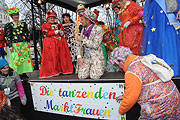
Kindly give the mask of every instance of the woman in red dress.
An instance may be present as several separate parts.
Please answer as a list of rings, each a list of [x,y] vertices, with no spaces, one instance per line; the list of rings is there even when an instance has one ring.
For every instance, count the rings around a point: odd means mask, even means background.
[[[121,27],[120,32],[120,45],[123,46],[130,48],[134,55],[139,55],[139,50],[141,43],[144,30],[143,24],[141,23],[140,22],[140,21],[143,16],[143,8],[141,7],[133,1],[129,0],[114,0],[113,3],[116,7],[113,7],[114,10],[116,14],[118,14],[120,19],[122,23],[120,27]]]
[[[73,73],[73,67],[71,59],[71,57],[68,44],[66,39],[64,37],[64,30],[62,24],[58,24],[55,22],[57,15],[53,10],[49,10],[46,14],[46,19],[47,23],[44,23],[42,26],[42,31],[45,38],[44,37],[43,44],[43,52],[41,62],[41,66],[39,78],[46,78],[56,76],[60,74],[60,73],[64,74],[68,74]]]

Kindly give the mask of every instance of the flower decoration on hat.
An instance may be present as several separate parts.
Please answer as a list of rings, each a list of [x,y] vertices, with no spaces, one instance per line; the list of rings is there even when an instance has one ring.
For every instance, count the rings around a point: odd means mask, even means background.
[[[10,17],[10,15],[19,13],[20,10],[18,8],[14,7],[13,8],[7,9],[8,14]]]
[[[94,13],[95,13],[97,17],[96,20],[98,19],[99,15],[99,11],[96,9],[94,9]]]
[[[46,21],[48,21],[48,18],[51,17],[57,18],[57,15],[55,11],[53,10],[48,10],[46,14]]]
[[[85,10],[85,6],[83,4],[79,4],[77,7],[76,13],[77,12],[79,12],[81,10]]]
[[[113,0],[112,3],[114,5],[120,0]]]
[[[103,31],[103,35],[105,35],[105,34],[110,32],[109,27],[105,25],[99,25],[102,27]]]
[[[97,15],[95,13],[88,9],[86,9],[85,12],[84,12],[81,14],[92,22],[93,22],[94,24],[97,19]]]

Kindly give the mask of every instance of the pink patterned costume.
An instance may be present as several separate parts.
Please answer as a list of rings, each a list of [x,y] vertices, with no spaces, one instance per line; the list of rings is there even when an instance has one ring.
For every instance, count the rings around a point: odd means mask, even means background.
[[[130,78],[129,75],[131,76],[131,80],[137,80],[141,81],[136,83],[140,83],[142,84],[141,92],[137,102],[141,105],[141,115],[140,119],[148,120],[151,119],[158,119],[163,120],[167,119],[180,120],[180,94],[178,90],[172,80],[166,82],[162,82],[159,78],[150,68],[146,67],[143,63],[139,61],[142,57],[143,58],[142,56],[138,56],[134,58],[136,59],[131,59],[133,61],[129,61],[128,64],[125,63],[125,67],[127,66],[127,68],[125,78],[127,77]],[[130,58],[135,56],[136,55],[132,55],[127,58],[127,62]],[[126,99],[126,103],[130,101]],[[129,97],[133,95],[132,94],[130,95],[129,93]],[[119,109],[121,109],[122,104]],[[127,92],[124,93],[127,95]]]

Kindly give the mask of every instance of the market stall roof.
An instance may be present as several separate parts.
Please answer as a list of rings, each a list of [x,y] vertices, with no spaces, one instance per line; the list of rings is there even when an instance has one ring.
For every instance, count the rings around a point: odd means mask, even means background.
[[[87,7],[93,7],[98,6],[98,5],[112,2],[112,0],[44,0],[45,2],[54,4],[70,10],[75,11],[76,11],[76,8],[78,4],[84,4],[86,8]],[[34,0],[37,1],[39,0]]]

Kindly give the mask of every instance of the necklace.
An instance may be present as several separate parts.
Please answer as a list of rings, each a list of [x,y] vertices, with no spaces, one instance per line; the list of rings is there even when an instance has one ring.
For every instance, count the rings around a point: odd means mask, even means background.
[[[20,26],[21,25],[21,21],[14,21],[14,22],[16,26]]]
[[[119,11],[119,15],[120,14],[126,9],[129,4],[130,6],[130,1],[127,1],[125,4],[124,8],[123,9]]]
[[[71,25],[69,24],[71,23],[66,23],[67,26]]]

